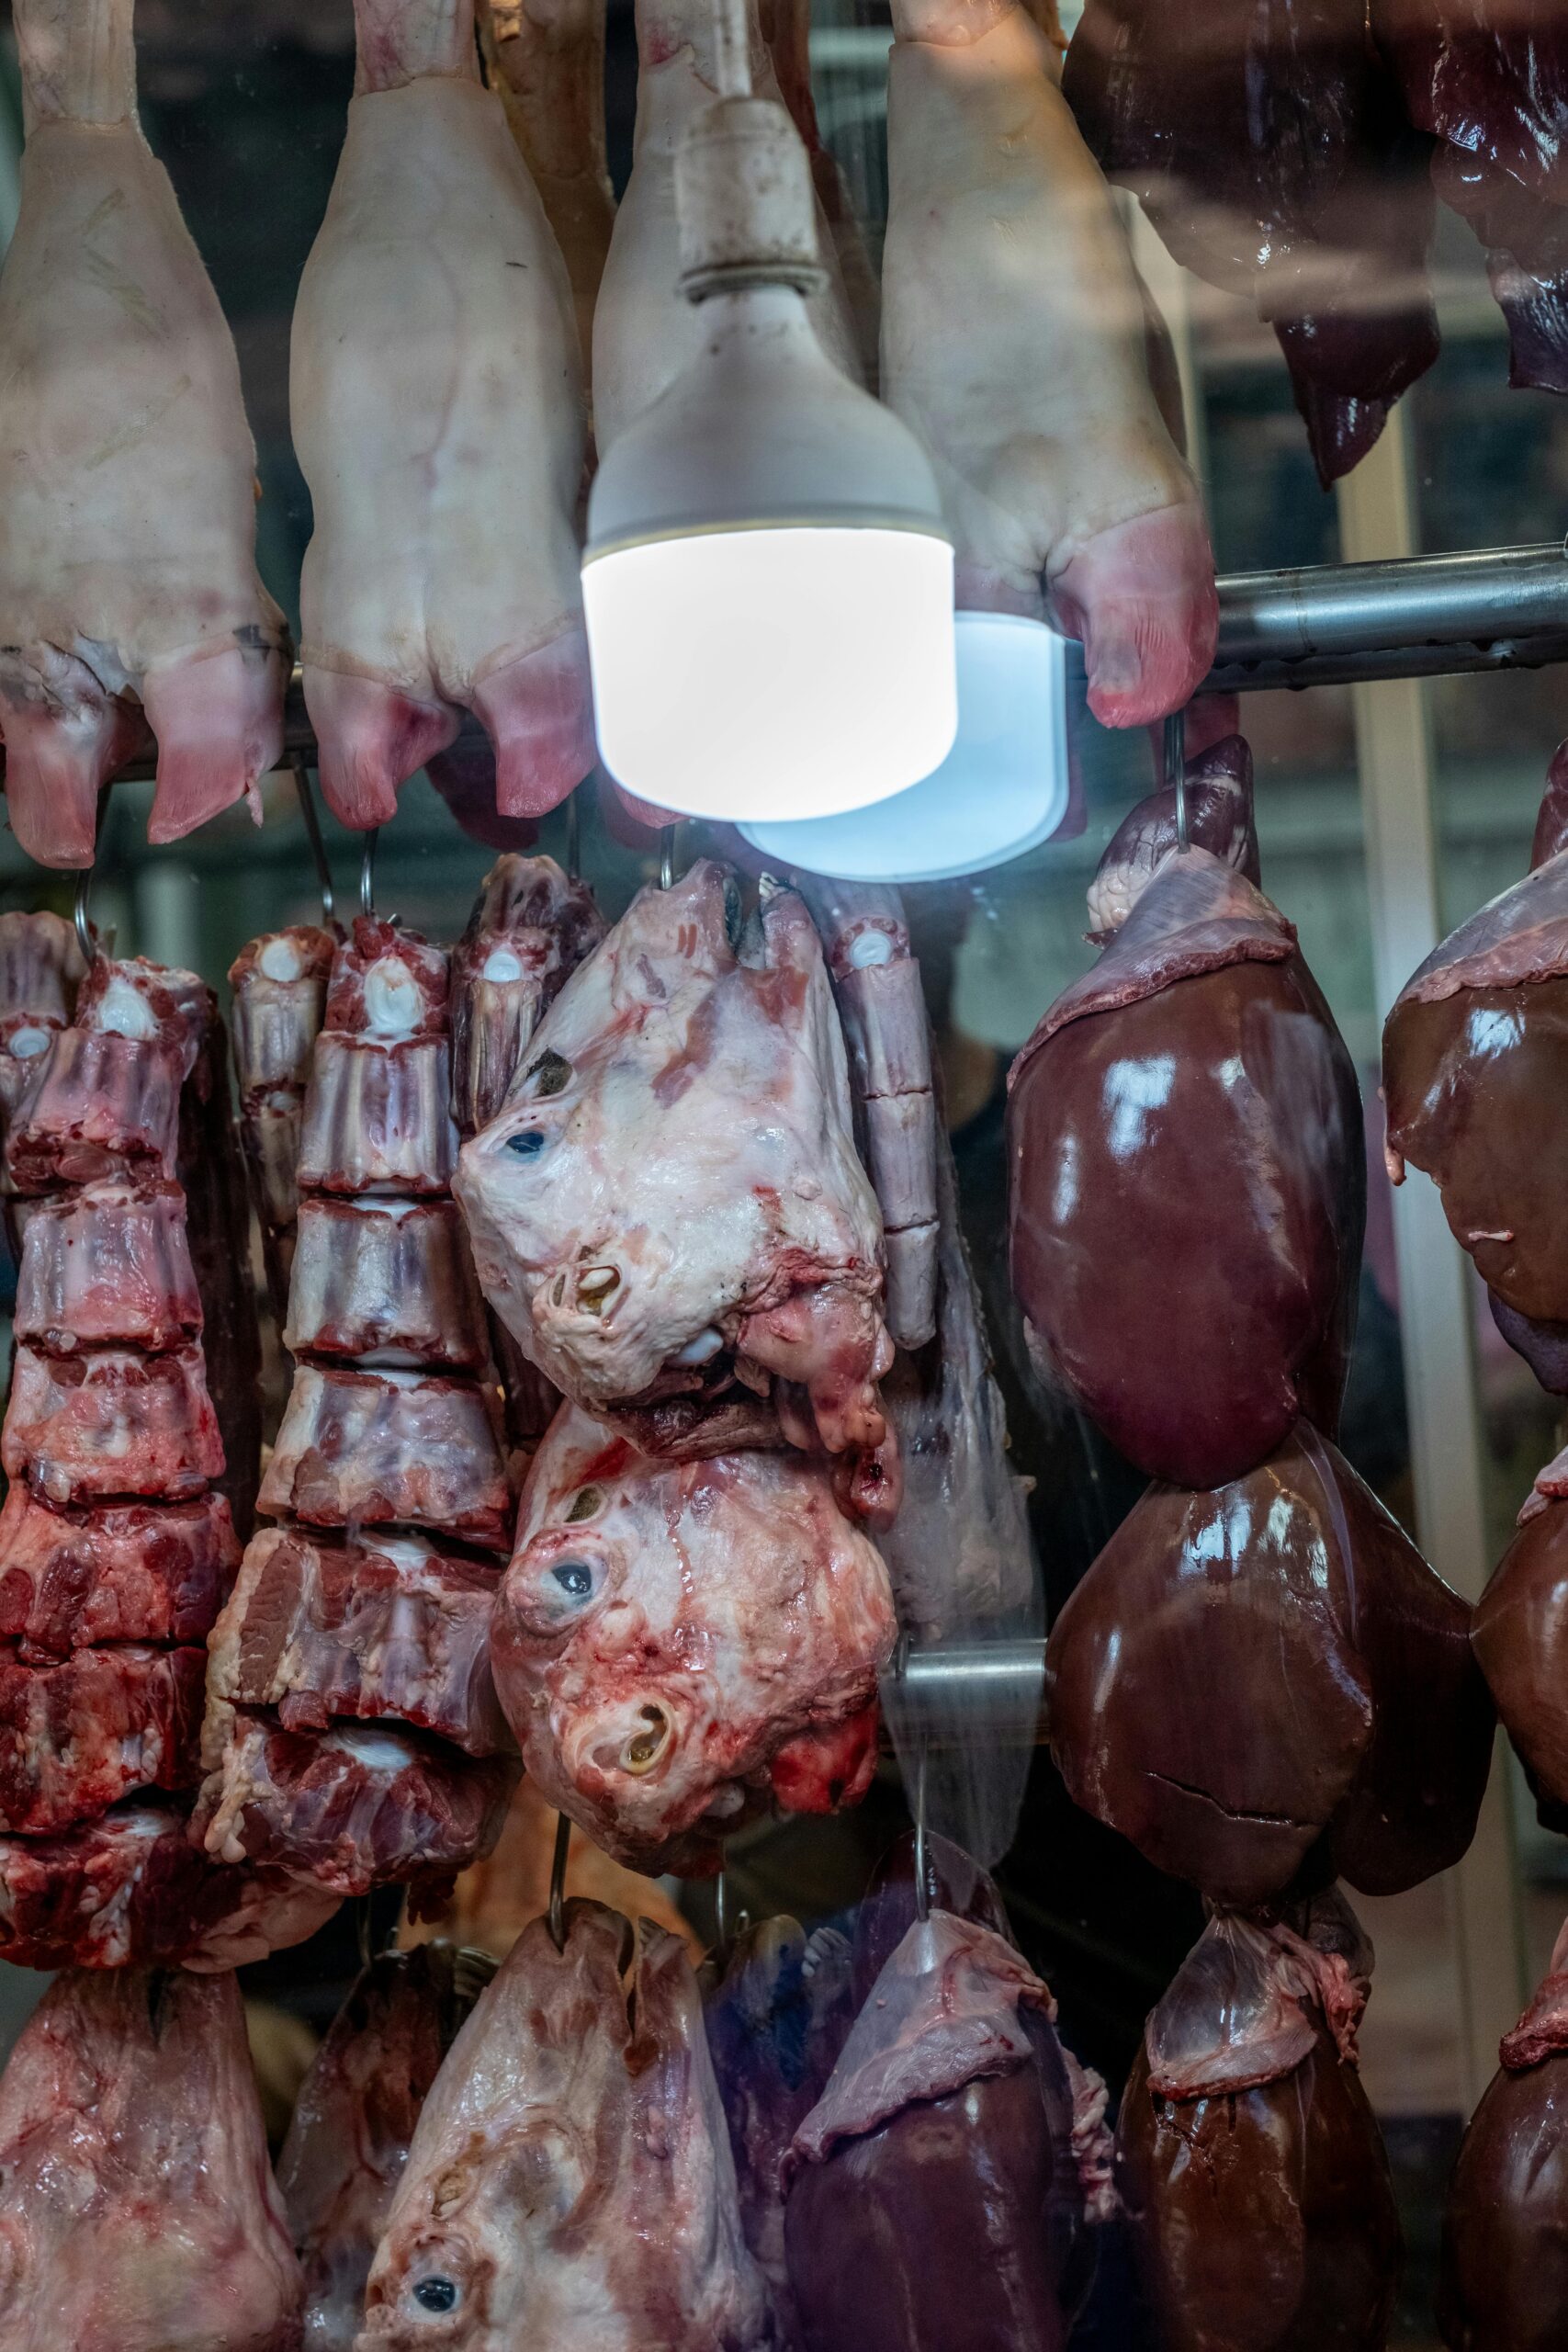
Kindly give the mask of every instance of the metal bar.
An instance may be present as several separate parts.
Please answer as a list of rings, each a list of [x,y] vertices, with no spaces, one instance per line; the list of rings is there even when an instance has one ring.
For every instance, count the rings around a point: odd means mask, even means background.
[[[1528,547],[1229,575],[1219,579],[1220,631],[1217,659],[1205,685],[1211,690],[1238,692],[1545,666],[1568,662],[1568,545],[1548,542]],[[317,749],[297,669],[288,686],[285,707],[284,758],[314,762]],[[155,756],[150,735],[119,772],[119,780],[146,779],[154,774]],[[466,715],[459,740],[481,741],[478,721]]]
[[[1048,1734],[1040,1691],[1045,1642],[1040,1636],[1017,1640],[900,1651],[888,1674],[899,1685],[899,1723],[912,1742],[941,1746],[947,1726],[960,1717],[968,1724],[993,1722],[998,1737],[1022,1741],[1029,1725],[1028,1745],[1044,1745]],[[953,1708],[954,1687],[963,1687],[964,1708]]]

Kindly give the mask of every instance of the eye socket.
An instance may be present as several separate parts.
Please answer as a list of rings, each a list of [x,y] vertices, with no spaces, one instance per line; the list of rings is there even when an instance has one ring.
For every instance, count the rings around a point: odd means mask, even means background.
[[[570,1561],[555,1564],[549,1572],[556,1583],[568,1597],[575,1600],[584,1600],[592,1594],[593,1581],[592,1570],[582,1562]]]
[[[559,1053],[547,1049],[535,1062],[526,1073],[524,1083],[536,1099],[547,1099],[560,1093],[570,1082],[573,1070],[569,1060]]]
[[[592,1518],[602,1508],[605,1498],[604,1490],[600,1486],[589,1485],[581,1489],[574,1498],[566,1515],[566,1524],[579,1523]]]
[[[536,1128],[518,1131],[507,1138],[507,1148],[512,1154],[523,1159],[534,1159],[542,1151],[547,1139],[544,1131]]]
[[[457,2308],[459,2299],[459,2290],[455,2281],[443,2276],[430,2276],[420,2280],[412,2289],[413,2300],[424,2311],[433,2313],[447,2313]]]
[[[673,1736],[673,1730],[670,1719],[660,1706],[649,1703],[638,1712],[641,1728],[629,1736],[623,1747],[620,1757],[621,1769],[639,1778],[652,1770],[666,1751]]]

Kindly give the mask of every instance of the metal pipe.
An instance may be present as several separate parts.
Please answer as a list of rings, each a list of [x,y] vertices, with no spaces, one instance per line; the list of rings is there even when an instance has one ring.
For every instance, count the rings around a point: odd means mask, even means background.
[[[904,1645],[888,1670],[886,1680],[897,1683],[900,1740],[941,1747],[954,1723],[987,1725],[998,1737],[1019,1736],[1023,1726],[1032,1726],[1031,1744],[1043,1745],[1047,1735],[1041,1687],[1044,1645],[1043,1638],[916,1649]]]
[[[1218,582],[1221,612],[1218,656],[1207,684],[1230,690],[1428,675],[1513,666],[1538,666],[1568,659],[1568,546],[1560,541],[1518,548],[1226,576]]]

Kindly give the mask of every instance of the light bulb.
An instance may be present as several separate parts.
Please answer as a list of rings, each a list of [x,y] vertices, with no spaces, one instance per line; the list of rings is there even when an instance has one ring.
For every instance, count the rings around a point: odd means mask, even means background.
[[[1037,846],[1056,830],[1066,811],[1069,789],[1066,695],[1066,640],[1041,621],[991,612],[961,612],[956,616],[958,730],[953,750],[936,771],[901,793],[854,811],[804,820],[741,823],[739,831],[751,846],[782,864],[849,880],[906,882],[943,880],[989,868]]]
[[[591,494],[582,582],[600,751],[609,774],[641,798],[694,816],[735,821],[814,816],[860,808],[906,788],[944,759],[958,726],[951,545],[931,463],[903,423],[831,366],[816,337],[803,296],[818,276],[808,164],[782,107],[748,97],[719,99],[687,133],[676,167],[685,291],[702,303],[703,344],[685,371],[618,436],[604,458]]]

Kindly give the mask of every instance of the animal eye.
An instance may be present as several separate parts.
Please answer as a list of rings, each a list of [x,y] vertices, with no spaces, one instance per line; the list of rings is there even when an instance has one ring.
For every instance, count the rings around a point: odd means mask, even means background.
[[[547,1139],[545,1131],[537,1129],[525,1129],[512,1135],[507,1141],[507,1148],[518,1158],[527,1159],[537,1156],[544,1148]]]
[[[536,1098],[549,1098],[561,1092],[570,1082],[572,1073],[571,1065],[566,1057],[552,1050],[546,1050],[530,1068],[524,1081]]]
[[[594,1516],[603,1506],[604,1499],[604,1488],[594,1485],[590,1485],[581,1489],[575,1497],[567,1514],[567,1523],[579,1523]]]
[[[592,1587],[592,1570],[581,1562],[564,1562],[555,1566],[550,1572],[559,1588],[572,1600],[581,1600],[589,1597]]]
[[[424,2311],[434,2313],[447,2313],[457,2307],[460,2293],[455,2281],[444,2277],[432,2276],[420,2280],[412,2290],[414,2300]]]

